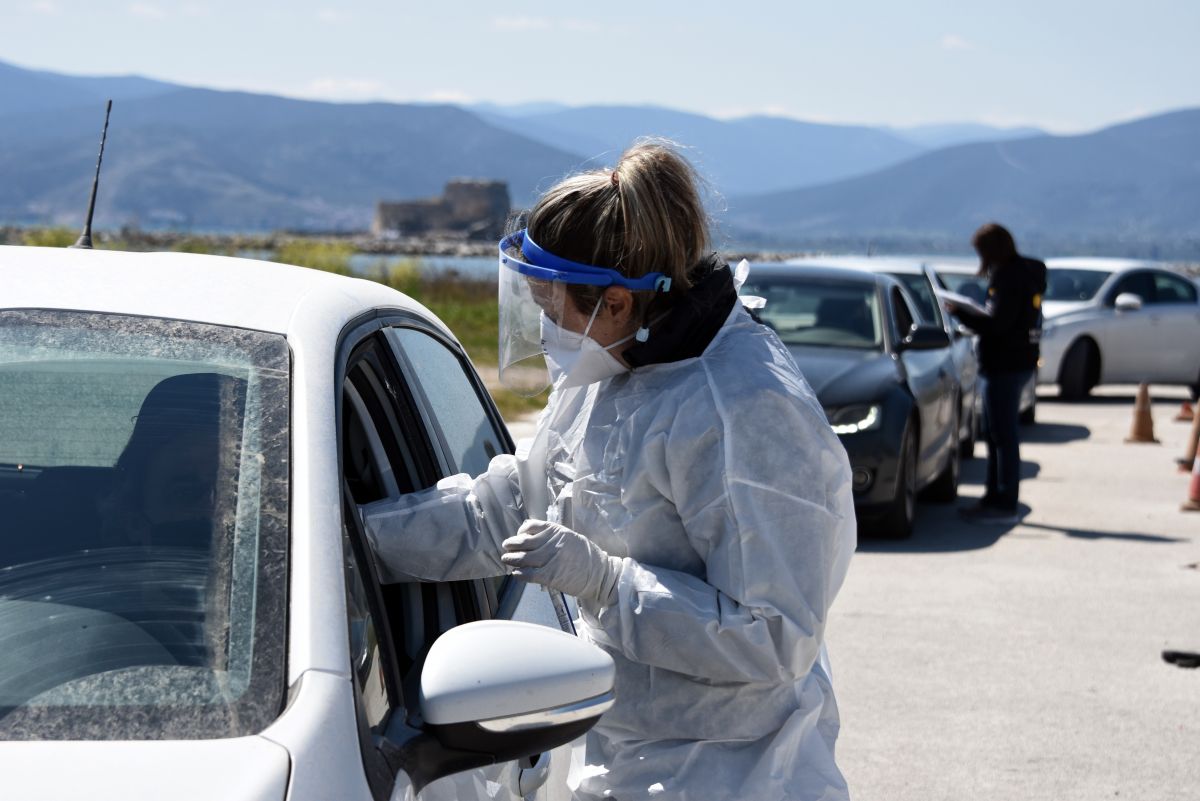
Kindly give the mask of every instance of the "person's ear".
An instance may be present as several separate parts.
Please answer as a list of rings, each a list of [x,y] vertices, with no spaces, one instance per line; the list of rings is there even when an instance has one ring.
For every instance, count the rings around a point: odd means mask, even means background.
[[[625,326],[632,320],[634,308],[634,300],[632,292],[625,287],[610,286],[604,291],[603,300],[605,309],[615,324],[619,326]]]

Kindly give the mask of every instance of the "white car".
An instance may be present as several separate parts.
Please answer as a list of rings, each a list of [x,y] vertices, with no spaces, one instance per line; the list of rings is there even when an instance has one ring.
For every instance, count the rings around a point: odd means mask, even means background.
[[[454,336],[422,305],[379,284],[265,262],[210,256],[0,247],[0,756],[4,797],[28,799],[290,801],[421,799],[567,798],[582,766],[580,737],[613,702],[613,664],[605,653],[572,635],[562,599],[511,577],[462,582],[379,584],[356,505],[428,486],[450,473],[479,472],[492,456],[513,446],[507,430]]]
[[[1099,384],[1147,382],[1190,386],[1194,397],[1200,393],[1200,295],[1195,282],[1154,262],[1092,258],[1048,259],[1048,285],[1043,307],[1045,318],[1038,381],[1044,384],[1058,384],[1063,398],[1084,398]]]
[[[954,259],[941,258],[928,262],[940,281],[942,288],[967,296],[981,304],[986,303],[987,297],[987,279],[978,275],[978,260]],[[1031,426],[1036,420],[1036,376],[1023,388],[1019,404],[1020,423]],[[956,320],[955,327],[960,327]]]

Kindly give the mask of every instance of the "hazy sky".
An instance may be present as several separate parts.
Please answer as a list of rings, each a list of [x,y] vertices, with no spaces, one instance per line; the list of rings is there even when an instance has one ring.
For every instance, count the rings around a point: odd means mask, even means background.
[[[1037,125],[1059,132],[1076,132],[1167,109],[1200,105],[1200,0],[1008,0],[1001,2],[910,0],[775,0],[771,2],[608,0],[597,2],[430,2],[296,0],[0,0],[0,61],[75,74],[137,74],[195,85],[347,101],[368,99],[508,103],[549,100],[572,104],[657,104],[722,116],[767,113],[818,121],[903,125],[957,121]]]

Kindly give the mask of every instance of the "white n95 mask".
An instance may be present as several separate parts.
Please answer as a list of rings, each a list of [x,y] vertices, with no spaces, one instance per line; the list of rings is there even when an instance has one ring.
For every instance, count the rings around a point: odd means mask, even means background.
[[[606,347],[587,336],[601,306],[598,302],[583,333],[572,332],[559,326],[544,313],[541,316],[541,343],[553,385],[566,387],[585,386],[625,372],[629,369],[611,354],[611,349],[630,341],[634,335],[628,336]]]

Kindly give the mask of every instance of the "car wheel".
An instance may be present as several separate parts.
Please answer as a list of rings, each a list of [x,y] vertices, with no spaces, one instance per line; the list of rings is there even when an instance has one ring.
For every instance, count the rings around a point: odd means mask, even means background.
[[[894,539],[904,539],[911,536],[915,519],[916,497],[916,470],[917,446],[914,426],[910,423],[905,429],[898,461],[898,475],[895,494],[880,522],[879,530],[882,535]]]
[[[1065,356],[1059,377],[1060,393],[1062,398],[1068,400],[1080,400],[1086,398],[1092,389],[1098,382],[1099,354],[1095,344],[1089,339],[1081,339],[1072,345]]]
[[[948,451],[948,462],[936,479],[926,489],[924,494],[926,499],[938,503],[951,503],[957,499],[957,490],[960,474],[960,449],[952,446]],[[953,431],[958,432],[957,419]]]
[[[1026,409],[1019,413],[1019,423],[1022,425],[1032,425],[1036,423],[1036,410],[1037,406],[1035,402]]]

